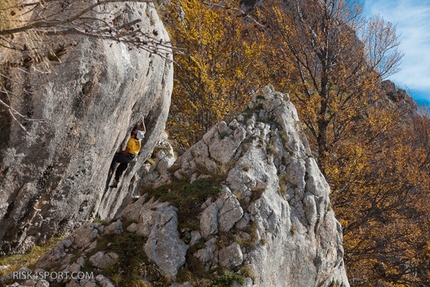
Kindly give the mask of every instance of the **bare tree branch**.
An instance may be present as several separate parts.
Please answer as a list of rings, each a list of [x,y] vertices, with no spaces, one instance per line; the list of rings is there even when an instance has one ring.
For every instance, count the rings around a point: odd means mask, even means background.
[[[11,68],[17,69],[21,72],[28,73],[25,69],[30,65],[37,70],[36,66],[31,64],[44,62],[46,58],[51,61],[60,61],[60,57],[66,52],[64,45],[59,43],[57,47],[48,47],[43,44],[45,37],[62,36],[66,40],[68,35],[76,35],[107,40],[118,43],[125,43],[130,48],[146,51],[163,58],[167,61],[172,61],[170,55],[174,49],[170,43],[162,39],[159,31],[148,29],[141,24],[144,19],[140,17],[130,19],[123,12],[127,14],[126,7],[117,7],[116,3],[154,3],[154,1],[146,0],[136,0],[132,1],[120,0],[93,0],[89,1],[75,0],[55,0],[45,1],[39,0],[31,1],[0,0],[0,47],[3,51],[0,55],[0,92],[7,97],[16,97],[7,85],[20,83],[8,76],[6,71]],[[6,99],[1,99],[0,103],[9,113],[11,118],[28,134],[23,122],[33,120],[20,113]],[[47,72],[37,71],[43,74]]]
[[[125,0],[97,0],[97,2],[89,6],[62,20],[50,20],[54,15],[56,16],[61,13],[57,13],[48,17],[43,17],[40,19],[33,22],[33,21],[29,24],[21,26],[16,28],[6,29],[0,29],[0,35],[9,35],[14,34],[33,29],[40,28],[51,28],[56,27],[63,24],[67,24],[71,23],[90,11],[99,6],[110,3],[130,2]],[[155,1],[143,0],[136,0],[134,2],[148,3],[152,3]],[[32,3],[32,5],[37,6],[43,5],[41,1],[36,3]],[[12,7],[8,8],[1,9],[6,10],[14,8]]]
[[[25,127],[21,122],[21,120],[37,122],[41,122],[44,120],[38,119],[32,119],[22,114],[12,107],[6,103],[4,101],[0,100],[0,104],[7,108],[7,109],[9,113],[15,121],[20,127],[27,135],[31,135]]]

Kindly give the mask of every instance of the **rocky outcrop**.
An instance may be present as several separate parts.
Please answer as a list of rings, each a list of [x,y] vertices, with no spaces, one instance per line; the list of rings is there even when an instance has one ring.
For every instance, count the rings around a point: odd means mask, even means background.
[[[10,105],[17,108],[20,113],[33,119],[23,123],[28,132],[24,132],[15,120],[2,121],[2,135],[0,172],[0,239],[1,253],[6,253],[23,251],[53,235],[61,234],[96,216],[103,218],[115,213],[134,194],[138,194],[142,166],[146,158],[150,155],[164,128],[168,113],[173,82],[172,53],[157,54],[133,49],[126,44],[100,39],[77,37],[69,38],[71,45],[66,47],[60,62],[53,61],[48,71],[42,63],[30,65],[27,71],[11,70],[9,77],[21,85],[10,85],[19,96],[6,99]],[[115,151],[123,147],[133,127],[143,116],[148,130],[140,155],[130,164],[118,189],[105,190],[109,166]],[[127,3],[113,3],[109,9],[110,13],[119,12],[125,23],[141,19],[140,27],[157,37],[159,42],[168,43],[169,39],[152,3]],[[58,37],[45,44],[55,46]]]
[[[142,181],[146,186],[151,186],[151,188],[156,188],[163,185],[167,184],[171,182],[171,176],[168,170],[174,163],[176,159],[173,148],[168,141],[168,137],[166,133],[163,133],[162,136],[155,146],[152,154],[145,165],[145,171],[143,176]]]
[[[144,249],[149,259],[156,263],[165,273],[167,277],[172,278],[176,277],[178,270],[185,264],[185,258],[188,247],[179,237],[178,226],[177,209],[168,203],[151,202],[145,203],[144,198],[140,198],[137,202],[129,206],[122,212],[121,217],[126,220],[130,220],[137,223],[129,226],[127,230],[138,234],[143,237],[147,238]]]
[[[342,231],[330,206],[329,187],[310,152],[305,136],[300,130],[300,124],[296,110],[286,95],[275,92],[268,87],[262,96],[252,102],[247,112],[228,123],[221,122],[212,128],[201,141],[184,153],[172,167],[175,177],[184,180],[194,180],[203,176],[226,173],[223,192],[218,199],[208,202],[200,217],[200,234],[206,242],[203,248],[194,253],[209,271],[219,264],[227,268],[244,268],[252,272],[252,286],[349,286],[343,262]],[[226,233],[234,235],[235,240],[222,249],[218,248],[210,242]]]
[[[411,96],[403,89],[397,87],[394,83],[389,80],[385,80],[381,82],[382,91],[385,93],[385,97],[383,97],[379,104],[385,107],[392,107],[397,109],[405,115],[407,115],[406,118],[409,119],[413,118],[416,113],[417,113],[418,107],[417,103],[413,100]]]
[[[319,286],[324,287],[339,286],[349,286],[344,266],[341,228],[330,206],[329,187],[310,152],[306,139],[301,130],[296,110],[288,99],[288,95],[276,93],[269,86],[261,96],[252,101],[248,110],[229,122],[220,122],[209,131],[202,140],[187,151],[166,172],[159,172],[154,168],[150,168],[148,174],[153,177],[153,183],[157,185],[156,175],[168,184],[154,190],[148,187],[149,192],[127,207],[112,221],[104,224],[92,223],[80,229],[59,244],[47,255],[38,262],[36,268],[49,271],[86,270],[94,270],[93,280],[72,280],[64,286],[95,286],[103,279],[106,284],[112,284],[112,270],[120,271],[121,251],[130,247],[112,248],[128,237],[133,238],[133,246],[137,252],[144,251],[137,266],[145,270],[138,273],[141,284],[165,284],[162,286],[214,286],[222,281],[223,286],[272,287],[291,286],[300,287]],[[171,203],[162,200],[163,196],[173,198],[176,193],[184,201]],[[216,188],[207,186],[208,181],[215,184]],[[150,274],[149,270],[156,270],[158,275]],[[207,197],[200,197],[206,191]]]

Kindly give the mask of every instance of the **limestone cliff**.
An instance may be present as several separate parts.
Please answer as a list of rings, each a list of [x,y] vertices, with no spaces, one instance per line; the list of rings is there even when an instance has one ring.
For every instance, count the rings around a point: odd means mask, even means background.
[[[173,82],[172,53],[159,54],[134,50],[126,44],[94,38],[75,36],[63,52],[59,62],[52,61],[47,71],[45,63],[33,64],[23,69],[9,70],[10,86],[19,97],[2,98],[21,113],[34,120],[23,121],[28,134],[10,117],[6,120],[3,115],[1,124],[0,189],[0,239],[1,253],[25,251],[35,243],[41,243],[48,237],[61,234],[96,216],[105,217],[115,212],[127,198],[134,194],[139,184],[142,163],[152,152],[154,146],[164,129],[168,113]],[[131,129],[144,116],[148,132],[137,160],[130,165],[119,188],[104,194],[110,162],[116,150],[120,149],[129,136]],[[153,4],[131,2],[111,5],[109,12],[121,11],[124,23],[140,19],[142,29],[151,33],[164,43],[169,42],[168,35],[158,17]],[[54,46],[60,38],[51,38],[46,46]]]
[[[349,286],[344,269],[341,226],[337,221],[330,206],[329,187],[310,152],[305,136],[300,130],[300,124],[296,110],[286,96],[266,88],[263,97],[252,102],[248,112],[239,116],[228,123],[222,122],[211,129],[202,140],[185,153],[173,166],[176,178],[193,180],[202,176],[216,172],[220,166],[228,169],[222,195],[218,199],[206,202],[206,207],[200,216],[200,234],[205,240],[205,246],[193,254],[209,269],[213,268],[218,264],[228,268],[249,267],[254,275],[251,286]],[[223,233],[233,233],[235,238],[252,238],[251,246],[241,246],[234,242],[222,249],[217,248],[215,241]],[[254,236],[246,232],[250,226],[256,227]]]
[[[121,286],[140,282],[140,286],[169,286],[173,287],[214,286],[279,287],[283,286],[306,287],[349,286],[344,266],[341,228],[330,206],[329,187],[310,152],[295,109],[287,95],[275,92],[268,86],[263,94],[251,102],[248,110],[228,122],[219,122],[195,145],[188,150],[171,165],[168,148],[158,149],[144,182],[153,184],[144,188],[140,198],[120,211],[112,221],[101,223],[89,223],[72,234],[39,260],[33,270],[72,272],[92,272],[93,277],[77,280],[62,281],[65,286],[114,286],[114,281]],[[134,283],[124,278],[134,278]]]

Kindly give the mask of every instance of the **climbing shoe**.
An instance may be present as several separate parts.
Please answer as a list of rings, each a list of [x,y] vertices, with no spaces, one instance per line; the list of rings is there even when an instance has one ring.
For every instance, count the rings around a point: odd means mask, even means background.
[[[113,184],[109,186],[112,188],[117,188],[118,186],[118,181],[115,180]]]

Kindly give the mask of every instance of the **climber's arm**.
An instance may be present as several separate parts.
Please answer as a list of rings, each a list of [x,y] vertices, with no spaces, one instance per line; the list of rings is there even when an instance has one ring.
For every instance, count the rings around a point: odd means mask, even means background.
[[[142,124],[142,131],[145,135],[146,133],[146,127],[144,122],[144,118],[142,116],[141,120]]]

